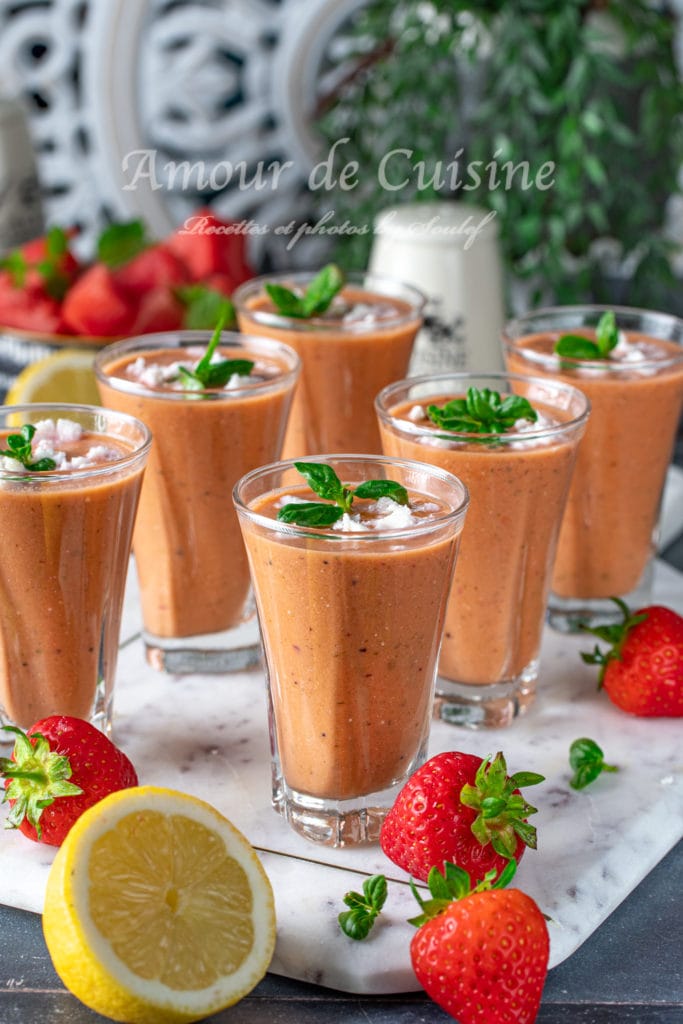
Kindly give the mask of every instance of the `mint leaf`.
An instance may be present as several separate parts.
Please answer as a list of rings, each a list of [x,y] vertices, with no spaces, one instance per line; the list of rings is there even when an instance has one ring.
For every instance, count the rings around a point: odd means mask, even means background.
[[[241,376],[249,376],[254,365],[253,361],[242,359],[231,359],[213,363],[212,358],[218,345],[224,325],[224,320],[220,319],[207,346],[206,351],[193,371],[181,366],[178,371],[184,386],[187,390],[200,390],[223,387],[235,373]]]
[[[0,270],[4,270],[9,274],[12,284],[16,288],[21,288],[25,284],[26,276],[28,269],[28,263],[23,253],[18,250],[13,250],[0,260]]]
[[[597,743],[590,738],[584,737],[572,742],[569,753],[569,762],[574,774],[570,780],[570,786],[576,790],[584,788],[596,779],[603,771],[614,772],[620,770],[615,766],[605,763],[603,752]]]
[[[291,290],[281,285],[266,283],[264,287],[266,292],[275,306],[278,312],[286,316],[298,318],[302,318],[306,315],[304,311],[303,299]]]
[[[311,280],[302,297],[284,286],[274,283],[266,283],[264,288],[279,313],[285,316],[302,319],[322,315],[327,309],[344,284],[343,274],[335,264],[328,264]]]
[[[282,522],[313,527],[323,527],[331,525],[343,516],[344,512],[338,505],[326,504],[314,502],[298,502],[285,504],[278,512],[277,519]]]
[[[601,358],[601,353],[597,344],[589,339],[578,335],[567,334],[562,336],[557,342],[554,349],[556,354],[569,358],[580,360],[589,360],[593,361]]]
[[[143,220],[135,220],[129,222],[112,224],[103,230],[98,239],[96,247],[97,260],[105,264],[112,269],[116,269],[129,261],[149,246]]]
[[[577,360],[586,360],[593,361],[606,359],[611,351],[618,343],[619,334],[615,314],[611,311],[606,311],[600,318],[596,327],[596,340],[594,341],[581,335],[571,334],[562,335],[555,344],[554,351],[558,355]]]
[[[602,357],[606,357],[612,349],[614,349],[618,343],[618,332],[615,314],[611,311],[607,311],[601,317],[596,328],[596,335],[598,347]]]
[[[329,264],[320,271],[309,284],[304,295],[303,302],[305,316],[321,315],[325,312],[334,298],[344,286],[344,278],[339,268],[333,264]]]
[[[401,505],[409,505],[409,499],[407,490],[401,485],[394,481],[388,480],[370,480],[362,483],[355,489],[355,496],[362,499],[376,499],[382,497],[389,497],[397,503]]]
[[[344,896],[343,901],[349,910],[341,912],[338,916],[338,922],[343,932],[350,938],[357,940],[365,939],[369,933],[384,905],[387,895],[387,884],[385,876],[380,874],[372,876],[363,882],[362,894],[351,890]]]
[[[184,306],[183,327],[190,330],[213,330],[219,321],[223,322],[224,327],[234,327],[236,322],[233,304],[229,298],[219,291],[201,283],[176,288],[176,295]]]
[[[391,480],[372,480],[363,482],[354,490],[344,485],[330,465],[323,463],[294,462],[294,466],[304,477],[312,491],[321,497],[333,501],[335,505],[326,505],[314,502],[290,503],[280,509],[277,516],[278,520],[302,525],[315,526],[330,525],[338,520],[345,512],[350,512],[354,498],[374,498],[386,496],[401,504],[409,504],[408,493],[403,486]]]
[[[451,399],[441,407],[433,404],[427,408],[427,417],[440,429],[460,433],[485,434],[500,434],[511,428],[521,418],[534,423],[537,419],[537,414],[527,399],[521,396],[509,395],[502,399],[498,392],[488,389],[479,389],[472,387],[468,389],[466,398]]]
[[[348,500],[348,491],[343,485],[332,467],[323,463],[316,463],[294,462],[296,470],[303,475],[312,490],[321,497],[337,502],[346,512],[350,506]]]
[[[31,442],[36,430],[35,426],[25,423],[20,429],[20,433],[7,435],[6,441],[8,448],[0,451],[0,455],[13,459],[21,463],[24,467],[33,472],[47,471],[56,468],[56,462],[50,458],[44,458],[34,461]]]

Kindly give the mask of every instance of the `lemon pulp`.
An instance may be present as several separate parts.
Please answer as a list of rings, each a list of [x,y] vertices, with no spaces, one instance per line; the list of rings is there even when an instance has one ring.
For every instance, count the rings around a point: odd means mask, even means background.
[[[272,889],[258,858],[246,839],[211,806],[184,794],[147,786],[113,793],[83,815],[72,828],[57,855],[49,876],[43,922],[46,941],[57,971],[67,987],[87,1005],[106,1016],[135,1024],[196,1021],[237,1001],[257,983],[267,970],[274,949],[275,929]]]
[[[46,402],[63,402],[79,404],[100,404],[96,380],[93,368],[94,352],[82,349],[63,349],[42,359],[30,364],[21,371],[11,386],[5,400],[5,404],[14,404]]]

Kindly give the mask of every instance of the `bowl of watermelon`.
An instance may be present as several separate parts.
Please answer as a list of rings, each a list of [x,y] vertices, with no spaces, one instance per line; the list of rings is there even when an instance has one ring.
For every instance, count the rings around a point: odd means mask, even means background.
[[[181,226],[161,241],[150,239],[143,220],[109,224],[97,239],[93,260],[83,263],[73,252],[73,232],[55,225],[43,235],[6,254],[0,261],[0,397],[22,369],[65,346],[95,349],[124,337],[180,329],[212,330],[222,317],[227,328],[235,324],[230,297],[238,285],[255,275],[246,258],[245,237],[228,221],[222,221],[207,209],[190,218],[191,229]]]

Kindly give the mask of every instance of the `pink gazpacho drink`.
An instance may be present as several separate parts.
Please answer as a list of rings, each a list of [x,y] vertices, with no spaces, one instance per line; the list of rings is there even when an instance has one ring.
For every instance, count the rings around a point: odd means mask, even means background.
[[[336,846],[377,840],[381,823],[401,784],[424,759],[431,715],[434,681],[446,600],[468,500],[465,486],[448,473],[409,461],[367,456],[329,456],[304,462],[282,462],[250,473],[235,488],[235,500],[246,544],[259,613],[268,670],[273,762],[273,803],[297,831],[314,841]]]
[[[135,515],[151,438],[148,429],[134,418],[94,407],[35,404],[0,408],[0,520],[3,536],[0,559],[0,721],[26,729],[47,715],[62,714],[88,719],[106,731],[110,729],[122,607]]]
[[[620,620],[621,614],[611,597],[619,597],[635,608],[649,603],[661,499],[683,405],[683,319],[652,312],[625,308],[583,307],[560,307],[531,313],[507,324],[503,336],[507,365],[514,372],[539,374],[572,384],[587,394],[593,410],[580,448],[560,535],[549,603],[551,624],[562,631],[574,631],[582,626]]]

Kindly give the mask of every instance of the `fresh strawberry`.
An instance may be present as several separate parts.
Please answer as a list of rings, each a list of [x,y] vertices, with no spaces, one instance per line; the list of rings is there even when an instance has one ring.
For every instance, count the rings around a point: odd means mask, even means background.
[[[496,882],[494,870],[472,889],[468,874],[460,868],[447,863],[443,874],[434,868],[429,877],[430,900],[424,901],[412,886],[423,913],[410,922],[419,928],[410,943],[411,960],[417,979],[430,997],[461,1024],[532,1024],[537,1016],[548,967],[549,939],[545,919],[534,900],[520,890],[502,888],[514,873],[514,861]]]
[[[200,209],[164,241],[164,245],[184,262],[193,282],[205,281],[215,275],[222,275],[224,289],[229,295],[241,283],[255,275],[246,257],[246,236],[234,222],[221,220],[209,209]]]
[[[391,860],[418,879],[426,881],[431,869],[448,861],[457,863],[477,879],[492,869],[501,871],[511,857],[519,862],[526,845],[536,849],[536,831],[525,819],[536,810],[523,799],[518,787],[533,785],[544,781],[544,777],[535,773],[520,772],[508,777],[506,763],[501,752],[493,760],[459,752],[445,752],[434,756],[413,774],[400,792],[381,829],[380,846]]]
[[[89,336],[114,337],[129,333],[134,325],[138,312],[138,303],[117,283],[111,270],[105,265],[95,264],[86,271],[68,291],[62,305],[62,317],[67,326],[77,334]]]
[[[622,622],[585,630],[609,644],[609,649],[604,653],[597,644],[592,653],[582,653],[581,657],[587,663],[600,665],[599,688],[604,688],[612,702],[624,711],[643,717],[683,717],[683,618],[671,609],[661,606],[648,606],[633,613],[621,599],[613,598],[623,614]]]
[[[161,245],[154,245],[146,249],[121,266],[114,270],[114,279],[126,291],[139,298],[160,287],[170,288],[185,283],[188,279],[188,272],[180,259]]]
[[[17,735],[12,758],[0,758],[0,774],[5,780],[4,800],[9,800],[11,808],[6,826],[19,828],[28,838],[46,844],[59,846],[74,823],[84,811],[112,792],[139,784],[137,774],[130,760],[101,732],[85,720],[68,716],[51,716],[38,722],[26,733],[15,727],[4,727]]]

